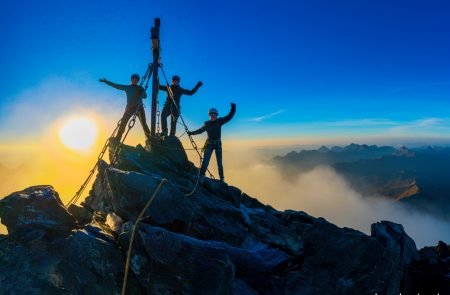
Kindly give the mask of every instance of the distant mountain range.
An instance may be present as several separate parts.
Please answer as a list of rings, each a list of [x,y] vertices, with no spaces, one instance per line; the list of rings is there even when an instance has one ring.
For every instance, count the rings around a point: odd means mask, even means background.
[[[353,188],[366,196],[377,196],[381,195],[429,212],[443,219],[450,220],[450,147],[431,147],[410,149],[406,147],[396,148],[390,146],[362,145],[353,144],[343,147],[336,146],[329,148],[324,146],[316,150],[305,150],[298,152],[293,151],[283,156],[274,157],[274,161],[291,177],[299,173],[303,173],[322,165],[331,166],[349,182]]]

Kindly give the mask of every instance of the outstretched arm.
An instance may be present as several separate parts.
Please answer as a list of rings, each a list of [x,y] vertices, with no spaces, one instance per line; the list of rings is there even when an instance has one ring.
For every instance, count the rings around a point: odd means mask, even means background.
[[[117,84],[109,81],[104,78],[100,79],[99,80],[99,81],[104,83],[114,88],[121,90],[125,90],[127,87],[127,85]]]
[[[159,90],[166,91],[167,91],[167,86],[165,85],[161,85],[160,83],[159,88]]]
[[[224,124],[228,122],[234,117],[236,110],[236,105],[235,103],[231,103],[231,109],[229,113],[229,114],[224,117],[217,119],[221,121],[221,124]]]
[[[199,88],[203,85],[202,81],[199,81],[196,85],[192,90],[182,89],[182,94],[188,95],[192,95],[196,93]]]
[[[188,132],[188,135],[195,135],[203,133],[205,130],[206,132],[206,127],[205,125],[200,128],[194,131],[192,131]]]

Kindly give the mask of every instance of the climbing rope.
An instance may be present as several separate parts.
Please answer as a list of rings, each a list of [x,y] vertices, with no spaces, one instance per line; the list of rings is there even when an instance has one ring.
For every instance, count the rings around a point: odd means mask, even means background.
[[[125,271],[122,289],[122,295],[126,295],[126,289],[130,263],[133,244],[136,230],[137,229],[140,222],[143,218],[143,216],[146,211],[149,207],[159,192],[161,188],[164,183],[168,182],[167,178],[163,178],[160,182],[158,186],[149,200],[137,218],[135,224],[134,224],[132,232],[128,249],[127,257],[125,267]]]
[[[196,151],[199,157],[201,162],[203,161],[203,157],[201,153],[199,152],[198,147],[196,143],[191,135],[189,135],[189,130],[175,102],[172,90],[170,87],[169,83],[164,71],[162,64],[160,64],[161,71],[165,80],[168,94],[172,101],[172,104],[176,109],[180,119],[185,129],[186,134],[187,134],[189,139],[192,146]],[[215,178],[208,168],[207,170],[210,176],[210,178],[215,179]]]
[[[93,168],[89,172],[88,176],[83,183],[80,188],[75,194],[72,198],[65,206],[67,208],[72,204],[76,204],[89,183],[98,167],[99,162],[103,159],[103,157],[111,143],[111,140],[115,137],[118,130],[122,123],[122,119],[120,119],[110,137],[106,141],[101,151]],[[131,120],[128,125],[128,129],[123,137],[121,142],[115,150],[111,159],[111,164],[115,165],[114,164],[118,154],[120,153],[121,147],[127,136],[132,127],[134,126],[139,108],[141,105],[140,103],[134,112]],[[144,89],[147,90],[149,81],[152,73],[151,68],[152,64],[149,63],[146,71],[139,85],[142,86],[146,80],[147,82]]]
[[[200,174],[201,169],[198,169],[198,172],[195,185],[192,191],[184,195],[188,197],[189,196],[193,195],[197,188],[200,180],[201,175]],[[200,168],[202,164],[202,160],[200,160]]]

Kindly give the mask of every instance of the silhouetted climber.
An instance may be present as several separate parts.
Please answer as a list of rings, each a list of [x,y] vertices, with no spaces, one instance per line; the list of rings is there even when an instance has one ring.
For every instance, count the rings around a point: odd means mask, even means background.
[[[167,118],[170,114],[171,120],[170,135],[174,136],[176,132],[176,126],[180,113],[180,103],[181,95],[192,95],[204,84],[200,80],[193,89],[189,90],[181,88],[179,84],[180,82],[180,77],[176,75],[172,77],[172,84],[170,87],[173,94],[173,99],[175,100],[176,106],[174,104],[168,92],[167,97],[162,110],[161,116],[161,120],[162,134],[167,136],[168,132],[167,123]],[[167,91],[167,87],[159,84],[159,90]]]
[[[140,78],[138,74],[132,74],[131,77],[131,84],[127,85],[117,84],[109,81],[104,78],[98,80],[117,89],[125,91],[127,98],[127,104],[118,130],[115,139],[120,141],[123,134],[130,119],[133,115],[137,108],[138,109],[137,114],[142,126],[147,139],[150,139],[151,135],[150,130],[146,122],[146,118],[144,109],[142,99],[147,98],[147,94],[144,88],[136,83],[139,83]]]
[[[206,139],[204,150],[205,148],[204,158],[200,170],[200,175],[203,177],[209,164],[210,159],[213,151],[215,151],[219,173],[220,180],[223,182],[224,180],[224,176],[222,160],[221,127],[232,119],[236,111],[236,104],[231,103],[231,109],[228,115],[224,116],[226,117],[217,118],[218,112],[216,108],[211,108],[209,111],[210,120],[205,122],[203,126],[197,130],[188,132],[189,135],[193,135],[200,134],[206,131],[208,136],[207,141]]]

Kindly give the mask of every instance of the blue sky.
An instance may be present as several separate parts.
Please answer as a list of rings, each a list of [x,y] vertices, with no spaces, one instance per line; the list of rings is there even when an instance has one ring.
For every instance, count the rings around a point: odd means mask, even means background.
[[[260,1],[243,1],[1,1],[0,6],[0,90],[0,133],[4,138],[38,133],[54,118],[50,114],[66,108],[96,104],[115,106],[119,115],[123,110],[116,100],[126,100],[121,94],[97,82],[102,76],[119,83],[127,83],[132,72],[143,73],[150,59],[149,30],[156,16],[161,17],[162,61],[168,75],[180,74],[184,88],[192,88],[199,79],[205,84],[195,96],[182,98],[183,112],[192,129],[200,126],[209,107],[216,106],[223,115],[228,111],[230,101],[238,103],[238,113],[234,124],[229,124],[227,136],[268,138],[322,136],[394,136],[450,137],[450,1]],[[24,127],[16,104],[27,104],[44,118]],[[85,93],[76,97],[70,91]]]

